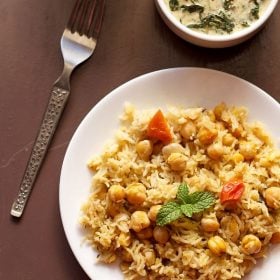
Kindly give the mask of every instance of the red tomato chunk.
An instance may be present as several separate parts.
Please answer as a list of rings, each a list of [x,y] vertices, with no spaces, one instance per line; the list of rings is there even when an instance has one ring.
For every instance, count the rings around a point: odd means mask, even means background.
[[[172,136],[167,122],[161,110],[158,110],[156,114],[153,116],[148,125],[147,133],[147,137],[151,138],[149,139],[157,140],[161,141],[166,144],[172,141]]]
[[[244,189],[245,187],[243,182],[241,181],[230,181],[223,186],[220,196],[220,200],[222,204],[229,202],[235,203],[239,201],[244,191]]]

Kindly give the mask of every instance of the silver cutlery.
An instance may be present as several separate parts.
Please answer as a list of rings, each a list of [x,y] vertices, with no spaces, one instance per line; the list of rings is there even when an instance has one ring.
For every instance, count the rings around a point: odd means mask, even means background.
[[[15,217],[20,217],[23,213],[26,204],[31,192],[37,175],[47,151],[70,93],[70,77],[73,70],[80,64],[89,58],[93,53],[96,47],[97,39],[101,26],[104,9],[105,0],[77,0],[69,20],[61,38],[61,49],[64,60],[64,68],[62,73],[53,86],[48,104],[35,142],[20,186],[19,192],[12,206],[11,215]]]

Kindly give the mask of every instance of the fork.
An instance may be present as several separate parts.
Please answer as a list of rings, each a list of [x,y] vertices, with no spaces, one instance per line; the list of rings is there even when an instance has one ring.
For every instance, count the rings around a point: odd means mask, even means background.
[[[80,64],[89,58],[93,53],[96,46],[98,36],[101,26],[105,3],[105,0],[77,0],[61,39],[61,49],[64,61],[64,68],[61,75],[56,81],[53,86],[48,104],[35,142],[26,168],[20,186],[19,192],[11,208],[11,215],[15,217],[21,217],[28,199],[31,193],[34,183],[55,131],[70,93],[70,77],[73,70]]]

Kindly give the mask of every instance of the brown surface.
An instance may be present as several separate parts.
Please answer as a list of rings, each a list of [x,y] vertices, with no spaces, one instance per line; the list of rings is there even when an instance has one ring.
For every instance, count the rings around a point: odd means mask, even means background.
[[[51,86],[61,70],[62,64],[59,47],[59,39],[75,0],[50,0],[46,1],[30,0],[19,1],[13,0],[0,0],[0,78],[0,136],[0,276],[0,280],[67,279],[88,279],[73,256],[65,237],[60,218],[58,200],[58,189],[60,170],[66,147],[74,131],[82,119],[92,106],[114,88],[128,80],[141,74],[160,69],[181,66],[194,66],[218,69],[241,77],[255,84],[280,100],[280,86],[279,79],[280,59],[279,6],[266,27],[253,39],[239,46],[222,50],[210,50],[199,48],[185,42],[172,33],[159,18],[152,0],[136,0],[107,1],[106,12],[102,31],[94,57],[76,71],[72,80],[72,94],[39,176],[23,217],[18,223],[9,216],[12,202],[17,192],[22,175],[47,102]]]

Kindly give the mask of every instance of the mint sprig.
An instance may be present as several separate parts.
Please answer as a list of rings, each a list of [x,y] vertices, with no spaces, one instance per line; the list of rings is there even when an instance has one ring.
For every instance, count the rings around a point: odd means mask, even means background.
[[[189,189],[187,184],[183,183],[179,185],[176,198],[176,201],[169,202],[163,205],[160,209],[157,215],[156,224],[160,226],[163,226],[172,222],[184,216],[191,217],[194,213],[198,213],[212,206],[215,202],[215,196],[211,193],[206,191],[196,192],[189,194]]]

